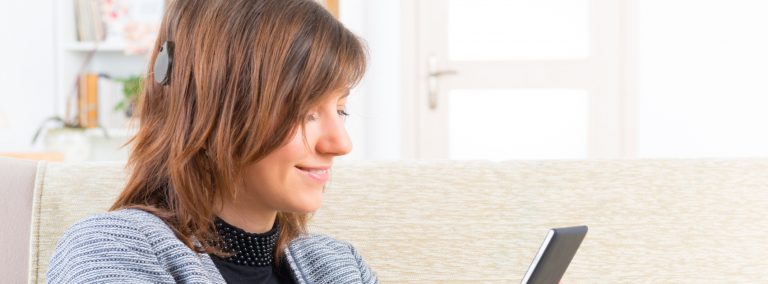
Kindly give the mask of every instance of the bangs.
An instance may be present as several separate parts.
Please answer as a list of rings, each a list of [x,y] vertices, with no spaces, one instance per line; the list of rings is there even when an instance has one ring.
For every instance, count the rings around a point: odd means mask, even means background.
[[[331,71],[332,75],[332,79],[329,85],[338,88],[346,88],[350,89],[356,86],[362,79],[366,70],[366,54],[365,49],[361,40],[352,34],[345,32],[342,35],[341,45],[337,50],[337,66]]]
[[[311,90],[309,94],[309,103],[312,105],[324,99],[334,91],[353,88],[362,80],[367,66],[367,52],[362,40],[350,32],[333,18],[330,27],[324,32],[320,32],[313,43],[309,56],[318,60],[308,60],[319,63],[314,66],[310,64],[306,66],[305,74],[315,74],[306,77]]]

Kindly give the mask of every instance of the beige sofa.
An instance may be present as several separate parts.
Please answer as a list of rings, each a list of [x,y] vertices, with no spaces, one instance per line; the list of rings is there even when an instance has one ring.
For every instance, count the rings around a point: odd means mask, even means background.
[[[588,224],[590,231],[563,279],[562,283],[743,283],[768,282],[768,160],[685,160],[663,161],[629,160],[615,161],[406,162],[337,162],[323,206],[313,220],[312,231],[327,233],[354,243],[384,283],[518,283],[549,227]],[[122,163],[36,163],[0,158],[0,185],[2,189],[2,234],[0,268],[4,283],[43,282],[48,261],[58,238],[69,225],[87,215],[105,210],[120,190],[125,178]]]

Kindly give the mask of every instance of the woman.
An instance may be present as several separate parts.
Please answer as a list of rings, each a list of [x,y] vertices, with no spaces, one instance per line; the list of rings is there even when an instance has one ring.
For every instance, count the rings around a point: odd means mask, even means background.
[[[362,78],[367,56],[361,41],[313,0],[178,0],[170,3],[163,21],[138,107],[139,131],[131,140],[132,148],[127,167],[130,173],[126,186],[109,212],[84,219],[72,226],[60,240],[50,263],[47,276],[51,283],[121,282],[130,283],[376,283],[376,277],[351,245],[326,236],[307,234],[306,229],[309,214],[319,208],[333,158],[349,153],[352,146],[344,126],[345,104],[349,89]]]

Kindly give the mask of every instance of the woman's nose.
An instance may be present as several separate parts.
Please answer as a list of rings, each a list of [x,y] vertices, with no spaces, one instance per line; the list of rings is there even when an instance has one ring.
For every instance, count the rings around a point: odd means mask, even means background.
[[[322,131],[321,137],[318,141],[316,148],[317,152],[319,153],[336,156],[340,156],[348,154],[352,149],[352,143],[345,126],[343,118],[336,119],[333,119],[324,124]]]

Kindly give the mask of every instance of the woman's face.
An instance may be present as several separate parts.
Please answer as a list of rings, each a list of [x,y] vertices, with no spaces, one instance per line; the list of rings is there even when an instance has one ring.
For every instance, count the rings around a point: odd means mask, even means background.
[[[305,146],[300,128],[288,142],[268,155],[258,162],[246,168],[245,185],[245,191],[238,195],[238,202],[244,206],[257,206],[264,210],[290,212],[308,213],[316,211],[321,204],[324,186],[329,177],[334,157],[344,155],[351,151],[352,145],[344,124],[345,108],[348,90],[344,89],[333,93],[317,106],[311,110],[307,117],[304,129],[307,143]]]

